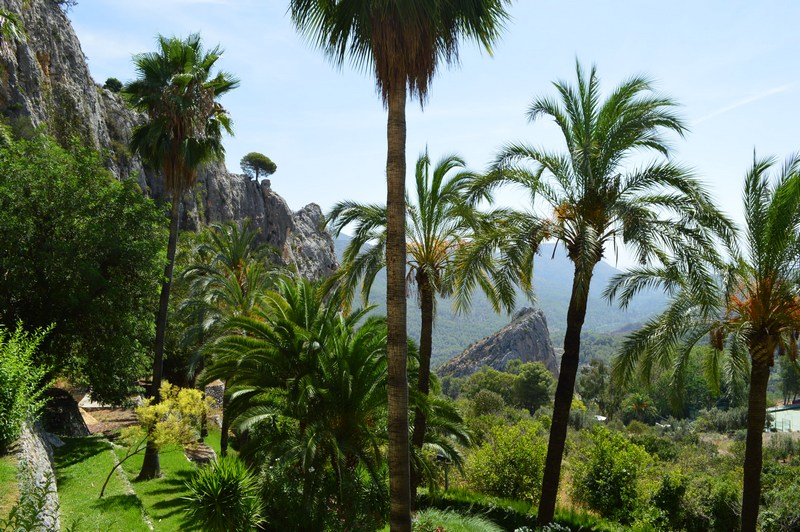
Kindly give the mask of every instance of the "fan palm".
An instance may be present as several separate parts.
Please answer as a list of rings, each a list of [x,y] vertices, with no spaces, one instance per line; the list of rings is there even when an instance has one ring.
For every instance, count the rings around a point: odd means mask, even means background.
[[[566,143],[567,153],[553,152],[523,144],[507,145],[496,159],[494,170],[475,183],[475,193],[486,194],[502,184],[519,186],[531,197],[530,211],[498,211],[499,221],[464,250],[459,272],[461,288],[476,283],[474,263],[500,246],[502,269],[517,270],[518,281],[525,289],[531,287],[533,260],[541,242],[551,239],[565,246],[574,271],[561,364],[556,393],[538,517],[542,524],[553,520],[563,452],[580,353],[580,339],[594,267],[612,247],[625,242],[642,263],[696,250],[713,250],[713,233],[730,237],[730,224],[712,205],[703,187],[680,166],[658,159],[635,168],[626,168],[626,159],[639,150],[667,156],[670,150],[663,134],[670,130],[682,136],[686,127],[674,113],[675,101],[652,93],[651,83],[643,77],[631,77],[601,102],[599,84],[594,67],[587,73],[576,63],[577,84],[554,83],[559,98],[535,98],[528,111],[529,121],[548,116],[556,122]],[[535,211],[543,206],[551,210],[545,217]]]
[[[387,241],[386,245],[388,330],[390,447],[389,454],[391,512],[390,525],[392,530],[410,530],[410,498],[406,368],[405,243],[404,226],[405,212],[406,130],[405,113],[407,90],[423,102],[428,93],[429,85],[440,63],[457,62],[460,39],[475,39],[488,50],[501,31],[509,0],[361,0],[343,1],[321,0],[290,0],[290,10],[294,25],[339,66],[347,59],[373,72],[377,87],[388,110],[387,135]]]
[[[637,269],[614,279],[607,290],[609,296],[618,296],[621,303],[626,304],[643,287],[661,284],[675,294],[668,309],[628,338],[613,364],[613,376],[619,383],[628,381],[638,368],[647,379],[652,369],[671,367],[678,400],[690,351],[699,340],[710,334],[712,348],[706,360],[706,374],[711,384],[718,388],[720,379],[749,371],[750,378],[742,508],[742,531],[756,531],[760,498],[760,477],[762,465],[762,434],[765,422],[767,384],[776,353],[786,355],[794,362],[798,355],[797,340],[800,329],[800,158],[794,157],[787,162],[774,184],[770,184],[769,170],[774,164],[769,160],[755,161],[745,179],[744,202],[745,224],[741,251],[735,248],[729,249],[730,261],[720,266],[698,262],[684,263],[675,262],[659,269]]]
[[[427,396],[430,388],[430,369],[434,320],[436,309],[436,296],[448,296],[452,290],[448,274],[457,250],[469,239],[472,227],[478,222],[477,213],[464,202],[466,187],[476,176],[464,169],[464,161],[456,155],[444,156],[432,169],[429,154],[423,153],[416,162],[414,198],[406,194],[407,284],[416,290],[421,313],[421,329],[419,341],[419,362],[417,388],[420,394]],[[385,252],[387,237],[387,211],[384,205],[366,205],[348,201],[336,203],[327,217],[328,223],[337,237],[345,227],[355,223],[354,236],[343,255],[343,265],[327,283],[339,289],[348,302],[361,284],[362,301],[368,302],[370,289],[377,273],[385,267]],[[418,451],[425,441],[426,417],[422,410],[416,408],[411,442]],[[417,470],[412,470],[412,496],[418,484],[419,478]],[[481,264],[485,269],[491,265]]]
[[[212,75],[212,70],[221,53],[219,46],[207,51],[203,49],[199,35],[193,34],[186,39],[158,37],[158,51],[134,56],[138,78],[124,86],[123,93],[134,109],[147,114],[147,121],[135,128],[131,138],[131,149],[140,155],[145,164],[163,172],[166,191],[171,195],[170,228],[167,258],[158,311],[151,394],[156,402],[161,384],[168,304],[178,235],[180,201],[184,193],[194,185],[199,167],[210,161],[222,159],[224,152],[222,137],[223,132],[232,133],[230,117],[216,99],[238,86],[238,81],[229,74],[222,72]],[[140,475],[142,479],[153,478],[160,475],[158,456],[153,446],[149,446]]]

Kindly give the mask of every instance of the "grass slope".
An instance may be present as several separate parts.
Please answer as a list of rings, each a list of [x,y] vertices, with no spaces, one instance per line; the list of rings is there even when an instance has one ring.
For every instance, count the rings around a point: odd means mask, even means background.
[[[116,474],[112,476],[103,499],[98,498],[101,487],[108,473],[113,466],[113,459],[110,453],[110,443],[99,437],[65,438],[65,446],[55,450],[56,474],[62,518],[62,525],[76,531],[91,531],[124,530],[128,532],[149,531],[143,520],[141,503],[135,494],[127,494],[123,483]]]
[[[0,456],[0,518],[6,517],[18,498],[19,492],[16,472],[17,462],[16,455],[9,454],[4,456]]]

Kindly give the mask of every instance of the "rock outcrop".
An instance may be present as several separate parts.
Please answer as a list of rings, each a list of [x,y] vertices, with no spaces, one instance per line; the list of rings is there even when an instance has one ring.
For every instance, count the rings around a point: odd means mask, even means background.
[[[551,341],[544,313],[540,309],[524,308],[515,314],[509,324],[493,335],[478,341],[440,367],[437,373],[441,376],[451,375],[457,377],[469,376],[485,365],[498,370],[504,370],[510,361],[517,360],[524,362],[541,362],[556,375],[558,370],[558,362]]]
[[[64,144],[75,137],[107,154],[105,165],[120,179],[136,179],[144,193],[156,199],[163,199],[165,194],[162,176],[144,167],[138,157],[132,156],[127,147],[133,127],[146,118],[128,109],[120,96],[96,84],[91,76],[77,37],[68,19],[55,0],[0,0],[0,7],[19,15],[25,30],[25,38],[20,42],[0,42],[0,111],[18,135],[43,125],[51,135]],[[277,250],[276,256],[292,261],[298,271],[313,279],[329,275],[338,266],[331,237],[320,227],[321,213],[318,206],[311,204],[296,212],[292,211],[281,197],[273,191],[268,180],[252,181],[245,176],[228,172],[221,163],[201,170],[196,188],[183,199],[182,229],[196,230],[204,224],[222,221],[250,219],[260,231],[260,240]]]

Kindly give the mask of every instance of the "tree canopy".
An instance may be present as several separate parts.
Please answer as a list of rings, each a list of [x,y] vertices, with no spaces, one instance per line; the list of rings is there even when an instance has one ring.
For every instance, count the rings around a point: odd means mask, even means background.
[[[131,181],[118,182],[101,164],[99,155],[89,149],[75,146],[65,150],[45,136],[37,136],[30,140],[18,140],[0,148],[0,317],[0,323],[12,329],[20,319],[31,329],[53,326],[52,332],[44,339],[36,361],[51,368],[54,373],[66,375],[90,386],[94,399],[121,403],[135,388],[136,381],[144,373],[153,336],[152,322],[166,233],[162,211]]]
[[[267,177],[273,174],[277,169],[277,165],[268,157],[262,153],[254,152],[250,152],[243,157],[240,161],[241,168],[245,175],[251,178],[257,180],[261,177]]]

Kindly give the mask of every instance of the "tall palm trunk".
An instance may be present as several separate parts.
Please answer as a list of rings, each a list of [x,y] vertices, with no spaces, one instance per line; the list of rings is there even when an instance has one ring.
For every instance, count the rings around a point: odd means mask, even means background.
[[[229,440],[230,420],[230,416],[228,411],[229,401],[230,401],[228,389],[228,380],[225,380],[224,385],[224,389],[222,401],[222,417],[221,424],[220,447],[220,455],[223,457],[227,456],[227,452]]]
[[[567,326],[564,339],[564,351],[561,361],[560,371],[555,396],[553,415],[543,477],[542,492],[538,510],[538,523],[542,526],[553,521],[558,491],[563,453],[579,361],[581,333],[586,313],[589,288],[592,271],[584,275],[581,268],[576,265],[570,302],[567,317]]]
[[[410,509],[410,473],[408,415],[407,356],[405,271],[406,256],[405,233],[405,161],[406,127],[405,114],[406,94],[405,83],[392,83],[388,96],[387,153],[387,240],[386,247],[388,343],[387,348],[388,370],[388,410],[390,493],[390,527],[392,532],[405,532],[411,530]]]
[[[770,367],[763,357],[758,358],[754,357],[751,372],[751,378],[748,402],[747,433],[744,463],[744,469],[741,522],[742,526],[742,532],[752,532],[756,531],[760,502],[760,481],[762,466],[762,441],[766,415],[766,404],[767,388],[770,372]]]
[[[156,333],[153,370],[153,378],[150,393],[153,404],[157,404],[160,400],[159,391],[162,383],[163,367],[163,357],[165,342],[169,298],[173,273],[179,226],[179,211],[181,194],[173,191],[172,200],[169,239],[167,251],[167,262],[164,273],[159,303],[159,308],[156,325]],[[143,481],[161,476],[158,451],[154,443],[150,438],[147,444],[144,460],[138,478]]]
[[[419,357],[418,390],[423,396],[428,396],[430,385],[430,368],[432,352],[432,340],[434,313],[434,294],[427,276],[424,272],[420,271],[417,276],[417,284],[420,296],[421,322],[421,330],[419,344]],[[417,449],[421,449],[424,443],[427,420],[424,412],[417,408],[415,413],[412,443]],[[412,467],[411,484],[412,503],[416,508],[416,491],[421,481],[421,472]]]

